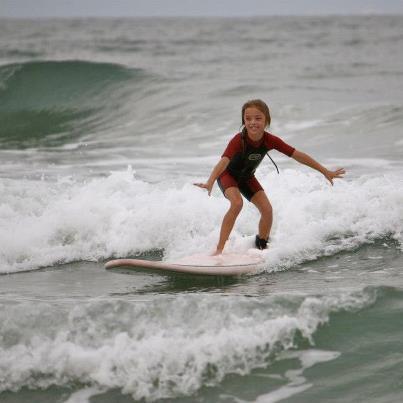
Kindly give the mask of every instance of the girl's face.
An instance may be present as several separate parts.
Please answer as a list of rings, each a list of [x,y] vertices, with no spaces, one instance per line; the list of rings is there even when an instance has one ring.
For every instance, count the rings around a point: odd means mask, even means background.
[[[263,135],[266,124],[266,119],[264,114],[258,109],[253,107],[250,107],[245,110],[244,114],[244,118],[245,126],[249,135],[253,138],[259,138]]]

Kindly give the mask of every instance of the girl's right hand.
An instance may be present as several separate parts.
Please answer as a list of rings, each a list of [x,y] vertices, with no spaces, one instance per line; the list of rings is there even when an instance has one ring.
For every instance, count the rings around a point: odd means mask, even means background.
[[[326,169],[323,173],[323,174],[326,178],[331,184],[333,187],[333,179],[339,178],[343,178],[343,177],[346,172],[344,168],[339,168],[338,170],[332,171]]]
[[[212,189],[213,185],[214,184],[204,183],[194,183],[195,186],[205,189],[208,191],[208,194],[210,197]]]

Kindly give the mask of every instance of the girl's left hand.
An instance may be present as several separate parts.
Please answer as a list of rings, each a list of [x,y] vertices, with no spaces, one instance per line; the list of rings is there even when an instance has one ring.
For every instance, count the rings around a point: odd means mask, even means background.
[[[334,171],[327,170],[323,173],[326,178],[331,184],[333,187],[333,179],[339,178],[343,178],[343,176],[346,172],[344,168],[340,168]]]

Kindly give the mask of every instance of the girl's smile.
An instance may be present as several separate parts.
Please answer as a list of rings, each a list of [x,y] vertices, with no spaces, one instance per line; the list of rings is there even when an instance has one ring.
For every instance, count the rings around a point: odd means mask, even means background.
[[[249,136],[252,140],[256,141],[261,139],[264,133],[264,130],[267,124],[265,116],[261,111],[254,107],[250,107],[245,109],[244,118],[245,126],[247,130]]]

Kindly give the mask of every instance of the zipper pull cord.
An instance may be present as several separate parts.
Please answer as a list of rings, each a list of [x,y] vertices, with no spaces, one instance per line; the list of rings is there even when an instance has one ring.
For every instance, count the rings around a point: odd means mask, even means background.
[[[277,171],[278,174],[280,174],[279,170],[277,165],[271,157],[267,151],[267,156],[268,156],[275,167]]]

